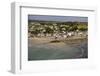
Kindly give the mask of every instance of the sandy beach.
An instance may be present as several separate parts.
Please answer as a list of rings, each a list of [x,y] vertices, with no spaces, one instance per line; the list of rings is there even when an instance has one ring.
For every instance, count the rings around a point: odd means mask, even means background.
[[[83,58],[87,58],[87,52],[88,54],[87,49],[87,39],[83,38],[84,39],[80,38],[72,39],[71,38],[69,39],[63,40],[59,42],[51,42],[55,40],[52,38],[29,38],[28,41],[28,60],[48,60],[52,59],[50,60],[55,59],[70,59]]]

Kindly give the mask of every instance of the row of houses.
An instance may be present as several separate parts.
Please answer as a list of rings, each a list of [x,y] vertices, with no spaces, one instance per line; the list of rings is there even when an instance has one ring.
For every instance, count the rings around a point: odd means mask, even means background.
[[[28,34],[29,39],[30,38],[39,37],[37,38],[48,37],[59,38],[63,38],[76,37],[87,37],[88,36],[88,32],[86,31],[80,31],[72,32],[74,31],[68,32],[63,31],[62,33],[42,33],[44,32],[40,33],[36,34],[37,35],[29,33]]]

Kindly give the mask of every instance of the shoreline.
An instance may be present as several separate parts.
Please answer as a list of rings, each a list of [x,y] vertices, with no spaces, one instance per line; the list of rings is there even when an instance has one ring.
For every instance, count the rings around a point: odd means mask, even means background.
[[[60,42],[69,43],[67,44],[72,43],[76,43],[87,42],[89,40],[85,37],[83,38],[79,37],[77,38],[73,38],[61,39],[55,39],[48,37],[50,38],[28,38],[28,42],[29,40],[31,41],[35,44],[36,43],[37,44],[41,43],[39,44],[46,43],[62,43]]]

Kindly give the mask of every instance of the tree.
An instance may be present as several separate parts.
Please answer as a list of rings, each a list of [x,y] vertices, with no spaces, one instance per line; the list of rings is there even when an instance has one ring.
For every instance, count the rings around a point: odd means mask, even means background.
[[[87,25],[79,25],[78,28],[78,30],[82,31],[86,31],[88,29]]]

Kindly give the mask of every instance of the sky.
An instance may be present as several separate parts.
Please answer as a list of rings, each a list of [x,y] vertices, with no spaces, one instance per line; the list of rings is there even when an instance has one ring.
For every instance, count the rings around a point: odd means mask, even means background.
[[[28,15],[28,20],[33,20],[46,21],[55,21],[66,22],[70,21],[71,22],[88,22],[88,17],[84,17],[76,16],[60,16],[46,15]]]

